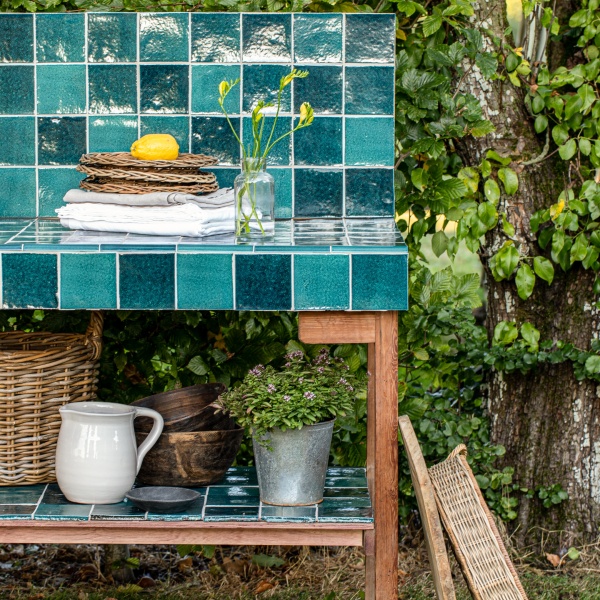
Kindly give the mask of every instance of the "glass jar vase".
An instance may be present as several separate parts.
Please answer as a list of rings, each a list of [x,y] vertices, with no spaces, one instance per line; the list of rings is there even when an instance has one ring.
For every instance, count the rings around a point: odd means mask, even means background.
[[[274,232],[274,179],[266,170],[266,160],[259,158],[247,158],[242,160],[242,171],[234,180],[236,224],[236,236],[260,237],[272,236]]]

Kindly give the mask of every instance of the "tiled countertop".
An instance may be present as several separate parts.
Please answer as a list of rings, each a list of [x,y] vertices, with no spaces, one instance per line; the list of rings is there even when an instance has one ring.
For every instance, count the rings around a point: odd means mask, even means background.
[[[112,309],[267,310],[407,310],[407,248],[391,217],[364,219],[310,219],[277,221],[274,238],[267,240],[242,241],[232,234],[201,238],[157,237],[126,234],[73,231],[63,228],[56,219],[5,219],[0,221],[0,252],[2,267],[2,308]]]
[[[303,507],[277,507],[260,503],[255,469],[245,467],[234,467],[229,470],[223,480],[216,485],[196,489],[203,495],[185,512],[170,514],[161,514],[142,511],[126,501],[110,505],[83,505],[69,502],[60,491],[57,484],[10,487],[0,487],[0,520],[71,521],[113,521],[117,520],[140,521],[268,522],[313,523],[370,523],[374,521],[364,468],[330,468],[327,474],[324,501],[318,505]]]

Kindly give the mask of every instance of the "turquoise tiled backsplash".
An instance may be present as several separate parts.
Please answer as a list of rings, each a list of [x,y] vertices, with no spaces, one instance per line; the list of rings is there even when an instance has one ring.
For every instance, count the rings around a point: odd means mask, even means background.
[[[183,151],[210,153],[218,157],[217,175],[221,185],[230,185],[239,167],[240,152],[216,101],[220,80],[242,78],[239,94],[230,94],[226,100],[234,123],[244,139],[249,139],[248,113],[259,98],[274,98],[280,77],[294,67],[308,70],[310,74],[285,90],[281,131],[290,128],[302,101],[312,102],[316,117],[312,127],[301,130],[272,154],[270,169],[276,180],[276,214],[279,218],[335,216],[393,216],[394,108],[394,52],[395,24],[393,15],[353,15],[233,13],[91,13],[83,14],[0,14],[0,167],[0,217],[53,216],[66,190],[77,185],[82,176],[73,169],[84,152],[128,150],[134,139],[152,132],[171,132]]]

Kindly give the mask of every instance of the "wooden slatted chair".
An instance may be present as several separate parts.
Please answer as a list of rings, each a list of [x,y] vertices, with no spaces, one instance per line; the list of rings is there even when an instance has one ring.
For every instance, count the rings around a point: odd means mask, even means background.
[[[441,531],[436,530],[440,517],[473,598],[477,600],[527,600],[527,597],[475,478],[466,459],[467,449],[461,444],[441,463],[427,469],[412,425],[408,417],[399,417],[399,425],[411,469],[411,474],[424,527],[425,538],[431,562],[433,579],[438,600],[455,599],[447,555]],[[430,503],[431,489],[438,509]]]

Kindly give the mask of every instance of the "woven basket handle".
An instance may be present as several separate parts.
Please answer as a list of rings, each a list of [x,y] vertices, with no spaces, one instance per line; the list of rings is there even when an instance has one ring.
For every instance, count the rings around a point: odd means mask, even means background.
[[[461,455],[465,457],[467,456],[467,449],[466,445],[462,444],[459,444],[450,454],[447,459],[451,459],[457,456],[457,455]]]
[[[92,345],[92,353],[91,360],[98,360],[102,351],[102,337],[104,317],[102,312],[98,311],[94,311],[91,313],[90,322],[85,334],[86,340],[86,345]]]

